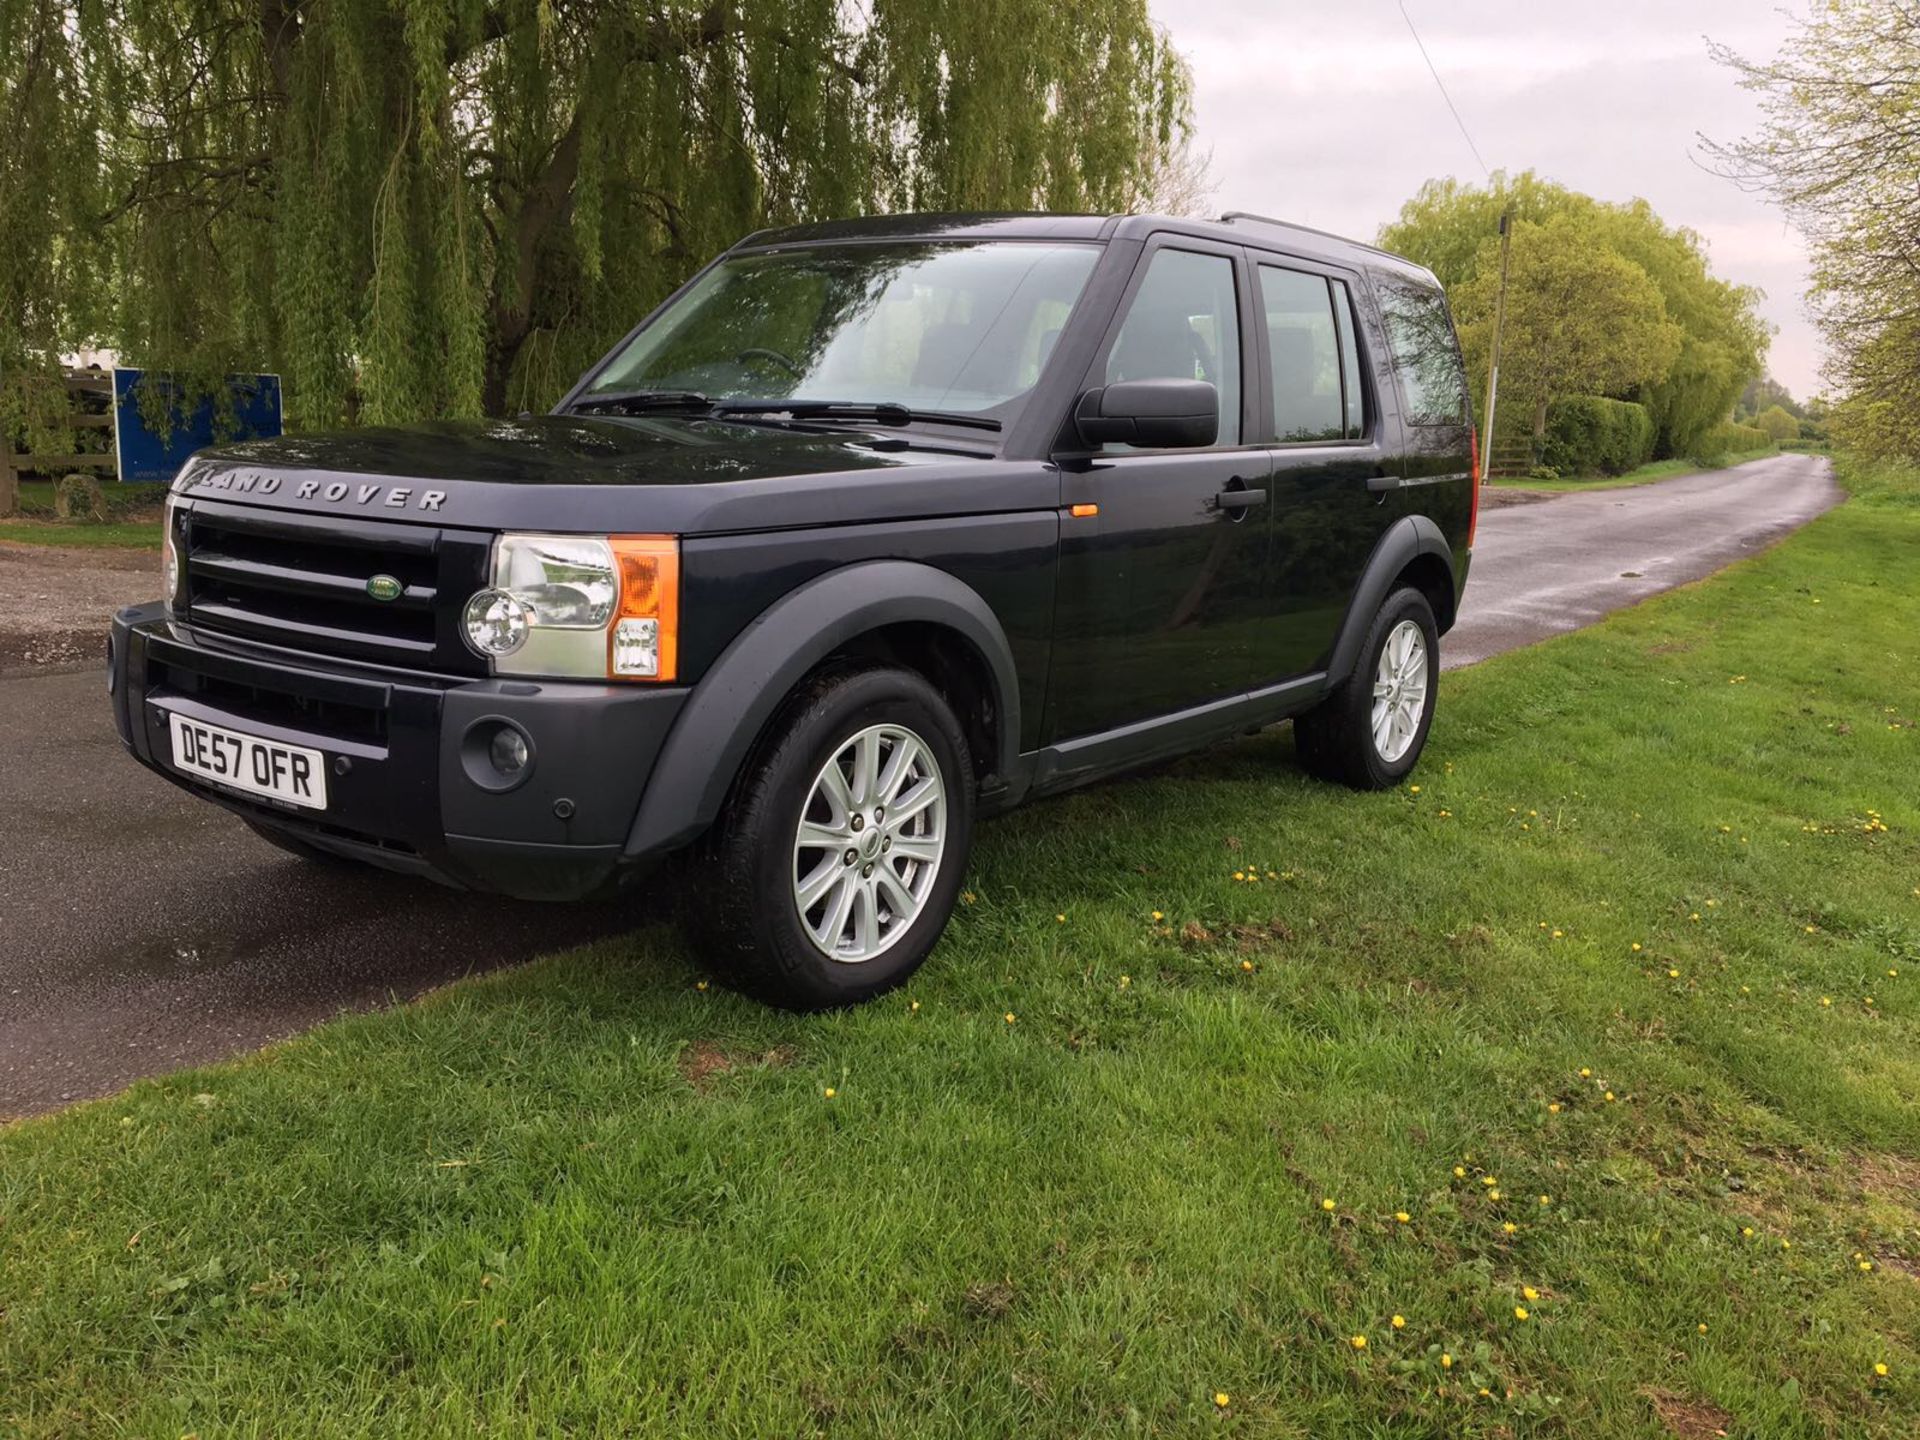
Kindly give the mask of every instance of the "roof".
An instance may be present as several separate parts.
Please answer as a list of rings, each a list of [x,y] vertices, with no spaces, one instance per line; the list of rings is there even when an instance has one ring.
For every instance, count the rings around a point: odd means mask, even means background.
[[[1303,257],[1350,263],[1385,263],[1410,274],[1431,275],[1425,268],[1377,247],[1279,219],[1234,210],[1215,220],[1153,215],[1104,215],[1033,212],[983,213],[912,213],[844,219],[762,230],[743,239],[736,248],[758,248],[828,242],[920,239],[1104,241],[1115,239],[1141,239],[1151,233],[1171,231],[1231,243],[1262,243]]]

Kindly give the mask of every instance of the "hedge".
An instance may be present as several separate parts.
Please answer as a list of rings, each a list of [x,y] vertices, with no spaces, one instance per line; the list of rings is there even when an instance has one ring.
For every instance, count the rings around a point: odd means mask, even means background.
[[[1647,409],[1639,404],[1591,396],[1575,396],[1555,401],[1548,407],[1546,440],[1540,462],[1566,477],[1597,474],[1618,475],[1636,469],[1650,458],[1655,438],[1655,425]]]
[[[1695,445],[1689,458],[1703,462],[1714,462],[1733,454],[1739,454],[1776,448],[1774,440],[1765,430],[1752,426],[1724,422],[1710,429]]]

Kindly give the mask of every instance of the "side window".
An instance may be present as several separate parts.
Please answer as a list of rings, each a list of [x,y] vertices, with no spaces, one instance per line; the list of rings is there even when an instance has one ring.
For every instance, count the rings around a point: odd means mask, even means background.
[[[1106,382],[1163,378],[1200,379],[1214,384],[1218,395],[1220,422],[1216,446],[1240,444],[1241,360],[1233,263],[1228,257],[1164,248],[1155,252],[1113,344],[1106,367]]]
[[[1408,423],[1421,426],[1460,425],[1470,423],[1463,368],[1452,324],[1442,294],[1436,289],[1402,279],[1382,277],[1378,285],[1388,338],[1405,393]]]
[[[1342,386],[1344,398],[1345,438],[1358,439],[1365,435],[1365,402],[1356,337],[1356,327],[1350,292],[1344,281],[1330,281],[1333,295],[1336,326],[1338,330],[1342,360]]]
[[[1338,440],[1348,436],[1347,375],[1333,297],[1334,285],[1324,277],[1262,264],[1259,269],[1269,347],[1274,433],[1279,442]],[[1351,355],[1350,318],[1344,350]]]

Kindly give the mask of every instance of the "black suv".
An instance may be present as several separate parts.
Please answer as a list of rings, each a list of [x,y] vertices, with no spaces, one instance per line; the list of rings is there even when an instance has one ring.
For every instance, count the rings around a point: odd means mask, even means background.
[[[120,737],[138,759],[303,857],[350,859],[514,896],[567,899],[629,884],[656,858],[696,842],[708,848],[715,961],[757,994],[805,1008],[860,1000],[903,980],[936,943],[962,883],[975,817],[1290,717],[1307,768],[1360,788],[1392,785],[1416,763],[1434,711],[1438,637],[1455,621],[1477,510],[1477,460],[1459,351],[1442,293],[1430,272],[1367,246],[1237,213],[1214,223],[1150,217],[904,216],[758,232],[711,263],[641,323],[546,416],[290,437],[202,451],[175,480],[166,514],[165,598],[114,617],[110,685]]]

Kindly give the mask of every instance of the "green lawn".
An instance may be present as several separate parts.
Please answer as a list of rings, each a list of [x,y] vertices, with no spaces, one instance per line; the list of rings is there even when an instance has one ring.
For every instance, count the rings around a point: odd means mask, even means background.
[[[27,481],[20,484],[20,515],[15,518],[0,519],[0,540],[36,545],[85,548],[106,547],[159,548],[161,511],[167,486],[141,483],[122,485],[109,480],[101,485],[106,520],[99,522],[84,519],[60,520],[55,517],[53,481]]]
[[[342,1020],[245,1062],[190,1072],[0,1134],[0,1428],[15,1434],[857,1436],[1243,1435],[1912,1437],[1920,1428],[1920,648],[1920,478],[1855,472],[1856,499],[1765,556],[1582,633],[1451,676],[1418,786],[1362,797],[1302,780],[1283,731],[1021,813],[986,829],[952,933],[910,989],[853,1013],[797,1019],[705,986],[693,954],[664,922],[382,1015]]]
[[[1614,489],[1641,485],[1706,470],[1725,468],[1776,454],[1776,449],[1731,454],[1714,463],[1685,458],[1656,461],[1617,476],[1564,477],[1552,480],[1537,480],[1524,477],[1502,478],[1486,482],[1495,488],[1560,493]]]
[[[161,536],[159,519],[148,522],[93,522],[22,519],[0,521],[0,540],[42,546],[82,548],[141,548],[159,551]]]

